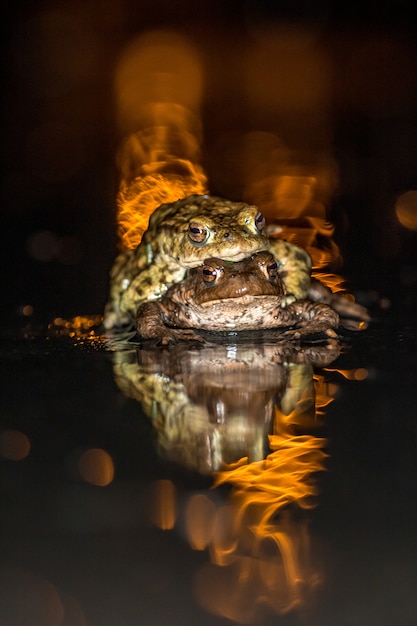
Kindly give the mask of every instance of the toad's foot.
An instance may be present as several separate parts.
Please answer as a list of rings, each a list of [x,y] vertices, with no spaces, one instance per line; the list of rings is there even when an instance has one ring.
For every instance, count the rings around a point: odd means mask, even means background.
[[[338,328],[339,322],[339,316],[337,312],[328,305],[320,302],[316,303],[308,301],[296,301],[291,307],[294,311],[297,318],[297,322],[294,337],[297,338],[307,335],[322,333],[331,338],[336,338],[337,334],[334,329]]]
[[[294,295],[292,294],[288,294],[284,296],[283,296],[281,301],[280,306],[282,309],[286,308],[287,306],[295,302],[296,299]]]

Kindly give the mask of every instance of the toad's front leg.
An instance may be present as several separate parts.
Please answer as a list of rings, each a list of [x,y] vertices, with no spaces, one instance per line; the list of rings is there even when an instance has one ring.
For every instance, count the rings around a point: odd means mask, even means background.
[[[316,303],[306,300],[294,302],[291,306],[291,309],[294,310],[297,320],[295,337],[323,332],[330,337],[336,337],[337,335],[334,330],[339,326],[339,316],[337,312],[327,304],[321,303]]]
[[[148,339],[158,339],[162,345],[166,345],[174,343],[184,340],[202,342],[203,340],[198,334],[191,329],[173,328],[166,324],[167,316],[161,305],[161,301],[153,301],[145,303],[138,308],[136,324],[138,334],[143,338]],[[165,307],[175,307],[174,303],[166,300]],[[175,315],[173,310],[169,312],[173,317]]]

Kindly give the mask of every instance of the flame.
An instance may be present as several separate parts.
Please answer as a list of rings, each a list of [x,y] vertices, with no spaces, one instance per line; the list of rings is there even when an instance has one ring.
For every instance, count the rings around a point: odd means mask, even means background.
[[[156,31],[146,33],[131,42],[122,54],[115,75],[115,88],[120,128],[127,138],[122,144],[118,157],[121,179],[117,202],[118,233],[122,249],[131,249],[137,246],[148,223],[149,216],[160,204],[174,201],[192,194],[203,194],[207,192],[207,178],[200,164],[201,154],[201,123],[199,111],[203,81],[201,66],[197,53],[186,38],[172,31]]]
[[[350,380],[360,381],[364,380],[368,377],[369,371],[365,368],[356,368],[349,370],[338,369],[324,368],[324,371],[337,373],[344,377],[345,379]]]

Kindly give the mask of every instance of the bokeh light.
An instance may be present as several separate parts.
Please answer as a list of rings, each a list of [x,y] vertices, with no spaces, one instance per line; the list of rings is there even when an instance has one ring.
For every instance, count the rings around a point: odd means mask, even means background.
[[[417,190],[410,190],[399,196],[395,205],[395,212],[398,220],[403,227],[409,230],[417,230]]]
[[[81,455],[78,462],[78,467],[81,477],[87,482],[96,486],[107,486],[113,481],[114,475],[114,466],[112,458],[107,452],[102,449],[96,448],[90,448]]]
[[[177,497],[175,485],[169,480],[157,480],[150,485],[149,494],[149,515],[152,523],[160,528],[164,530],[169,530],[173,528],[175,524],[177,511]]]
[[[172,30],[149,32],[133,40],[125,49],[120,58],[115,74],[115,88],[119,122],[122,132],[127,134],[154,125],[153,119],[155,112],[151,105],[155,103],[173,103],[191,111],[198,109],[201,100],[203,79],[199,60],[194,47],[182,36]]]
[[[16,461],[26,458],[29,454],[31,447],[30,441],[26,434],[18,430],[9,429],[11,430],[3,430],[0,434],[0,456],[6,459]]]
[[[186,507],[185,516],[185,524],[188,539],[191,547],[196,550],[204,550],[208,545],[212,538],[215,526],[216,516],[216,506],[210,498],[203,494],[194,494],[189,500]]]
[[[88,622],[81,606],[77,599],[68,593],[61,593],[50,581],[31,570],[18,567],[11,567],[3,566],[0,570],[0,625],[5,626],[88,626]]]
[[[64,609],[59,595],[55,587],[47,580],[28,570],[17,568],[5,567],[0,570],[0,623],[5,626],[62,626],[64,622]]]
[[[202,135],[200,113],[203,79],[201,64],[195,49],[187,39],[174,31],[165,30],[148,32],[134,39],[122,53],[115,71],[115,91],[119,125],[121,131],[126,137],[122,144],[117,158],[121,176],[121,182],[117,202],[120,246],[129,250],[137,246],[148,223],[149,215],[162,203],[176,201],[193,193],[202,194],[207,192],[206,176],[200,164]]]

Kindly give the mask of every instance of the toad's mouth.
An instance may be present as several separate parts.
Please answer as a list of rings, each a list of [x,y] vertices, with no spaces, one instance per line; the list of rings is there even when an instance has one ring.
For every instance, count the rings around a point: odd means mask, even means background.
[[[217,257],[226,262],[236,262],[241,261],[258,252],[268,251],[268,242],[266,241],[264,245],[261,245],[261,240],[260,236],[254,236],[253,244],[242,248],[242,245],[237,245],[228,247],[226,246],[217,251],[210,250],[210,245],[204,249],[205,253],[205,258],[212,257]],[[196,266],[196,262],[201,263],[201,257],[199,254],[198,258],[191,256],[182,260],[182,265],[187,268],[192,268]]]
[[[265,294],[254,295],[250,294],[246,294],[244,295],[232,295],[208,300],[196,299],[195,304],[205,309],[216,306],[224,306],[226,307],[231,305],[235,307],[243,306],[247,307],[248,305],[272,307],[278,305],[281,297],[277,295]]]

